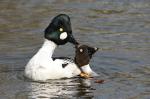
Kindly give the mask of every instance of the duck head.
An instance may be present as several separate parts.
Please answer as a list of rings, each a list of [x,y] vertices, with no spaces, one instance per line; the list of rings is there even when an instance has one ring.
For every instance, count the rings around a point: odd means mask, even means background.
[[[75,57],[75,61],[78,66],[81,67],[85,65],[89,64],[90,60],[95,52],[98,51],[99,48],[95,47],[90,47],[86,45],[77,45],[76,48]]]
[[[90,47],[86,45],[77,45],[76,48],[75,58],[75,62],[79,67],[81,71],[82,72],[87,74],[88,75],[93,76],[97,76],[97,74],[93,71],[92,70],[89,65],[89,63],[93,55],[96,51],[98,51],[99,48],[95,47]]]
[[[53,18],[51,22],[45,30],[45,38],[52,41],[58,45],[62,45],[67,43],[68,42],[72,43],[73,44],[77,45],[78,43],[75,39],[72,34],[72,30],[71,26],[70,17],[68,15],[64,14],[61,14]]]

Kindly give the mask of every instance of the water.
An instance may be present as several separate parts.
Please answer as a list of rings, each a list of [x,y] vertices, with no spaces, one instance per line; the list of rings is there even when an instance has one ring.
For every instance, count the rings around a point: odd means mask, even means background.
[[[149,0],[41,0],[1,0],[0,3],[0,63],[0,99],[26,99],[45,98],[62,98],[71,99],[75,98],[98,99],[150,99],[150,19],[150,4]],[[100,76],[96,78],[92,79],[85,79],[77,78],[57,80],[51,80],[45,83],[33,82],[27,80],[23,78],[23,71],[25,66],[28,61],[38,50],[43,42],[43,32],[53,17],[61,13],[68,14],[71,18],[73,30],[75,38],[82,43],[101,48],[101,50],[95,54],[91,62],[92,69],[94,69]],[[74,49],[71,44],[67,44],[56,49],[55,56],[63,56],[74,57]],[[98,79],[104,79],[105,81],[102,85],[94,82]]]

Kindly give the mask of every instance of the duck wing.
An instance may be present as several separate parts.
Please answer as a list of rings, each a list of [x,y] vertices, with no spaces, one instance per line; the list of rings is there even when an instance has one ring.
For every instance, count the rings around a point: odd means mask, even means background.
[[[57,59],[63,60],[65,62],[74,63],[74,60],[72,58],[66,57],[52,57],[53,61],[55,61]]]
[[[72,58],[66,57],[52,57],[53,61],[57,61],[55,60],[60,61],[62,61],[62,67],[65,68],[68,64],[73,63],[74,63],[74,60]]]

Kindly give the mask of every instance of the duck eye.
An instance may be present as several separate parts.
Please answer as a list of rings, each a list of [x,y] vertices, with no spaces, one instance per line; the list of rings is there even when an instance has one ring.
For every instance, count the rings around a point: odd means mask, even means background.
[[[83,52],[83,49],[78,50],[81,52]]]
[[[63,28],[60,28],[59,31],[62,32],[63,30]]]
[[[96,47],[94,47],[94,50],[98,50],[98,48]]]

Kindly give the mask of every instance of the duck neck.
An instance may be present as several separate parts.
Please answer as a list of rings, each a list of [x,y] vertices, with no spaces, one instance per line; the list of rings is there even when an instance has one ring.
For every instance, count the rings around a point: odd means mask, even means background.
[[[98,74],[91,69],[89,64],[82,66],[81,69],[84,73],[87,73],[91,76],[98,76]]]
[[[92,71],[92,70],[89,65],[89,64],[83,66],[82,65],[81,70],[86,73],[91,73]]]
[[[57,46],[55,43],[49,40],[45,39],[44,43],[39,51],[39,52],[44,53],[45,53],[46,56],[51,57],[52,57],[54,51]]]

